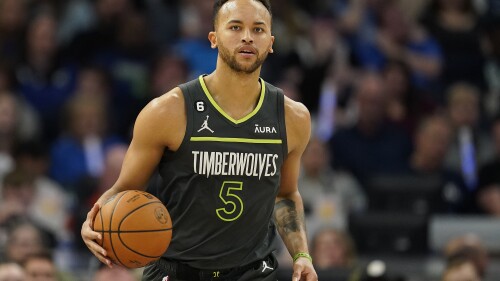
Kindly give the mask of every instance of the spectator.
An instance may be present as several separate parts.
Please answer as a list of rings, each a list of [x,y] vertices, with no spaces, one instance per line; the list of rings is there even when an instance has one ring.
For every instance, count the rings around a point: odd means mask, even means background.
[[[41,230],[33,224],[25,220],[20,220],[13,223],[9,226],[5,248],[6,250],[4,259],[8,261],[19,263],[23,263],[28,256],[40,253],[49,248],[48,240]]]
[[[500,116],[495,119],[491,127],[491,133],[494,145],[494,151],[492,159],[488,162],[480,167],[478,188],[476,196],[476,202],[480,210],[484,213],[496,217],[500,217],[500,175],[498,172],[500,169]]]
[[[92,2],[77,0],[73,0],[71,1],[54,2],[58,5],[60,23],[58,27],[57,37],[59,42],[63,44],[69,44],[78,33],[85,31],[91,28],[94,23],[95,25],[96,17]]]
[[[8,64],[13,65],[19,63],[22,55],[22,46],[24,38],[28,13],[28,5],[26,1],[10,0],[2,0],[0,3],[0,52],[2,55],[2,59],[6,61]]]
[[[174,50],[181,54],[186,59],[191,71],[189,77],[196,77],[202,74],[211,73],[214,69],[217,56],[216,50],[211,48],[206,40],[206,36],[213,26],[211,18],[212,16],[212,2],[201,0],[181,1],[180,12],[180,30],[181,34],[174,46]]]
[[[0,209],[0,224],[4,225],[10,221],[19,218],[29,218],[29,208],[31,205],[35,195],[34,180],[34,176],[26,171],[18,170],[14,170],[14,171],[7,173],[2,182],[1,202],[2,202]]]
[[[161,48],[169,46],[179,37],[180,31],[180,18],[179,1],[145,1],[146,9],[146,17],[148,20],[148,27],[151,33],[153,43]]]
[[[360,42],[356,47],[355,51],[363,67],[378,70],[382,69],[387,62],[391,60],[397,60],[405,62],[410,68],[412,75],[412,80],[419,89],[429,89],[436,82],[439,77],[441,66],[441,51],[439,46],[436,41],[432,38],[416,23],[404,17],[400,7],[391,1],[386,1],[384,6],[378,12],[376,16],[378,27],[374,37],[370,38],[368,42]]]
[[[302,157],[302,172],[299,181],[299,189],[303,199],[305,211],[310,223],[309,224],[309,229],[316,223],[323,223],[327,222],[341,228],[345,227],[347,216],[349,212],[358,212],[364,210],[366,206],[366,199],[358,182],[347,172],[331,169],[329,165],[330,161],[330,154],[327,145],[318,139],[313,138],[310,141]]]
[[[154,61],[151,72],[152,72],[150,83],[151,91],[148,102],[149,100],[162,95],[167,91],[181,84],[188,78],[189,70],[187,63],[181,55],[171,51],[166,51],[160,54]]]
[[[446,88],[457,82],[463,81],[471,84],[483,90],[485,89],[485,81],[483,71],[485,61],[481,46],[479,15],[475,9],[473,0],[458,0],[454,1],[442,0],[432,0],[427,9],[423,14],[422,22],[426,28],[439,44],[442,50],[443,60],[440,82]]]
[[[470,260],[464,259],[459,259],[453,261],[448,264],[445,270],[442,275],[442,281],[480,281],[482,280],[479,276],[473,264]]]
[[[12,66],[1,60],[0,61],[0,92],[5,92],[12,91],[16,88],[17,88],[14,70],[13,71]]]
[[[446,166],[455,171],[462,174],[463,179],[468,189],[472,191],[477,187],[477,169],[490,157],[492,149],[491,143],[489,139],[481,129],[480,124],[481,111],[480,104],[480,95],[477,88],[465,83],[456,83],[449,88],[447,92],[447,101],[446,109],[452,124],[454,132],[453,141],[446,158]]]
[[[333,18],[324,16],[313,18],[311,22],[310,30],[307,35],[309,36],[302,47],[304,49],[299,51],[299,57],[301,62],[302,76],[300,86],[300,92],[305,94],[301,97],[301,101],[314,115],[318,110],[321,90],[323,82],[327,79],[330,73],[334,76],[335,82],[339,83],[340,75],[348,71],[346,66],[349,55],[348,50],[338,32],[338,27]]]
[[[60,110],[63,105],[73,92],[75,86],[76,74],[76,67],[63,63],[60,57],[56,40],[56,35],[57,23],[56,19],[52,14],[44,12],[36,16],[29,24],[27,34],[24,58],[23,63],[18,65],[17,72],[17,78],[20,84],[20,92],[27,101],[36,111],[39,115],[42,121],[44,137],[48,140],[52,140],[57,134],[59,130]]]
[[[13,95],[7,92],[0,92],[0,178],[2,178],[5,173],[9,171],[13,168],[14,162],[12,156],[12,152],[14,145],[18,139],[18,134],[17,136],[16,129],[18,124],[18,109],[16,101]]]
[[[376,17],[377,15],[383,7],[384,1],[376,0],[371,0],[367,1],[363,0],[340,0],[332,2],[332,9],[337,16],[341,33],[348,38],[352,49],[354,50],[358,45],[371,40],[375,37],[376,29]]]
[[[363,186],[370,177],[378,173],[388,173],[402,171],[411,150],[411,145],[408,136],[400,129],[390,125],[387,120],[387,93],[381,77],[374,73],[366,73],[358,81],[355,93],[358,116],[356,124],[351,127],[338,129],[330,141],[333,156],[332,158],[334,166],[341,168],[353,173],[353,174]],[[385,160],[381,163],[381,159]]]
[[[32,110],[12,93],[9,91],[0,91],[0,179],[2,178],[3,174],[13,169],[14,161],[12,154],[16,144],[20,141],[30,138],[37,137],[38,133],[38,122]]]
[[[104,165],[104,156],[107,150],[110,146],[119,142],[118,138],[109,135],[107,131],[107,121],[105,107],[102,99],[87,97],[80,95],[74,97],[66,104],[67,122],[65,133],[60,136],[53,144],[51,154],[52,164],[50,168],[50,173],[51,177],[61,184],[65,189],[71,193],[76,193],[75,187],[79,181],[85,177],[98,177],[102,174]]]
[[[0,281],[26,281],[26,276],[24,271],[22,267],[18,264],[13,262],[8,262],[10,263],[0,263]]]
[[[422,173],[441,173],[444,169],[444,162],[446,154],[450,146],[452,137],[452,129],[451,125],[445,117],[438,115],[434,115],[422,120],[417,129],[415,134],[414,145],[414,149],[410,158],[410,170]]]
[[[389,61],[383,69],[382,74],[386,88],[388,97],[387,114],[389,121],[393,123],[404,130],[409,136],[413,136],[415,130],[420,120],[427,115],[433,112],[437,106],[425,92],[417,90],[413,83],[408,65],[400,61]]]
[[[73,39],[66,47],[65,52],[80,63],[94,62],[96,56],[106,51],[116,50],[117,46],[117,40],[119,27],[123,21],[129,14],[132,10],[131,0],[97,0],[92,2],[95,13],[95,24],[91,27],[87,29],[84,29],[74,35]]]
[[[484,278],[487,272],[489,264],[489,254],[487,250],[481,241],[480,238],[472,234],[455,237],[449,240],[445,246],[444,255],[448,263],[452,263],[457,260],[467,260],[471,261],[479,277]]]
[[[408,168],[409,174],[425,177],[438,177],[443,183],[443,196],[445,204],[442,210],[435,210],[455,213],[465,212],[470,210],[470,195],[466,190],[460,175],[454,171],[449,169],[445,165],[446,154],[450,147],[453,133],[451,125],[447,118],[439,115],[435,115],[422,120],[416,131],[414,141],[414,149],[411,155]]]
[[[25,171],[27,175],[26,178],[33,177],[34,192],[33,199],[30,203],[28,213],[31,218],[45,228],[56,235],[59,240],[67,234],[68,212],[71,204],[71,200],[69,196],[60,185],[47,176],[50,163],[48,147],[39,141],[32,140],[19,143],[15,149],[14,154],[16,165],[16,170]]]
[[[75,95],[82,98],[87,98],[95,100],[100,100],[105,108],[105,115],[109,122],[108,131],[113,133],[120,134],[125,138],[129,137],[129,131],[131,128],[131,115],[129,111],[125,111],[125,107],[130,108],[135,107],[128,98],[124,98],[118,97],[123,94],[118,92],[113,85],[113,79],[111,73],[103,66],[96,64],[90,64],[82,67],[79,73],[77,81],[76,91]]]
[[[91,208],[94,203],[109,187],[113,185],[118,178],[125,155],[127,150],[127,146],[122,144],[117,144],[109,147],[106,153],[103,171],[102,175],[98,178],[91,177],[81,180],[77,188],[78,194],[77,196],[79,199],[76,206],[74,206],[73,217],[74,222],[72,230],[75,236],[80,235],[81,227],[86,218],[87,210]],[[86,247],[81,239],[77,239],[77,246],[86,249]]]
[[[26,257],[22,265],[26,273],[27,277],[26,281],[58,281],[57,274],[57,270],[51,255],[47,252],[42,252],[30,255]]]
[[[131,281],[138,281],[137,277],[129,270],[126,269],[122,267],[115,267],[111,268],[105,267],[101,267],[96,273],[93,278],[92,281],[106,281],[110,280]]]
[[[484,21],[484,42],[487,59],[485,66],[484,73],[487,85],[487,95],[483,100],[483,105],[489,116],[494,116],[499,112],[500,98],[500,15],[487,17]]]
[[[311,244],[311,253],[314,263],[316,269],[340,268],[353,269],[357,266],[357,256],[354,242],[350,236],[347,233],[335,228],[325,228],[318,230],[312,239]]]

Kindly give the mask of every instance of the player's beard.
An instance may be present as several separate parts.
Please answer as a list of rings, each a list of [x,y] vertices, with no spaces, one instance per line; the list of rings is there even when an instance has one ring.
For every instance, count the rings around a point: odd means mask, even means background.
[[[236,54],[231,55],[229,50],[219,43],[218,50],[219,48],[219,54],[224,62],[233,70],[240,73],[250,74],[254,72],[262,65],[266,58],[268,54],[267,52],[260,56],[258,50],[256,54],[256,59],[254,63],[249,66],[246,66],[240,63],[236,59]]]

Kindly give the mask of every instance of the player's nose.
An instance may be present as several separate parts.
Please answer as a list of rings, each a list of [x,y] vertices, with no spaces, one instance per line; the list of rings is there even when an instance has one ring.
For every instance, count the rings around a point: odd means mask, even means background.
[[[243,33],[242,34],[243,38],[242,36],[242,42],[249,43],[253,43],[253,38],[252,33],[250,29],[245,29]]]

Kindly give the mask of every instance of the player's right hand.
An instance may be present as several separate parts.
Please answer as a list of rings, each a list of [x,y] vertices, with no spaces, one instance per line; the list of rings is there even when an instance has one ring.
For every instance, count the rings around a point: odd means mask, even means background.
[[[93,231],[93,222],[98,212],[100,207],[97,202],[88,213],[85,221],[82,226],[81,233],[82,238],[86,245],[89,249],[101,262],[105,264],[112,269],[112,264],[110,259],[107,256],[106,250],[99,245],[96,241],[102,241],[102,237],[101,233]]]

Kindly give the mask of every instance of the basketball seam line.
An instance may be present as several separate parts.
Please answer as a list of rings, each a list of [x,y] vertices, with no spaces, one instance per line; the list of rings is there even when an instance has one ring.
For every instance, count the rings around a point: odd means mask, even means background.
[[[144,207],[155,203],[160,203],[164,207],[163,202],[162,202],[158,200],[158,201],[149,202],[138,207],[132,210],[122,218],[118,226],[118,237],[123,246],[132,252],[136,253],[138,255],[149,258],[157,258],[162,256],[163,255],[157,256],[151,256],[140,253],[136,251],[130,247],[125,243],[124,242],[121,237],[120,234],[122,231],[120,231],[121,226],[124,220],[130,215],[137,210]],[[153,232],[151,231],[147,231],[148,232]],[[146,232],[146,231],[142,231],[142,232]],[[171,227],[170,230],[172,229]]]
[[[113,209],[110,218],[109,229],[113,228],[112,227],[112,221],[115,209],[116,209],[116,207],[124,196],[127,193],[131,191],[126,191],[118,198],[117,199],[115,205],[114,204]],[[116,253],[115,248],[114,250],[113,240],[111,234],[111,232],[109,235],[111,248],[115,256],[115,257],[120,264],[124,265]]]

